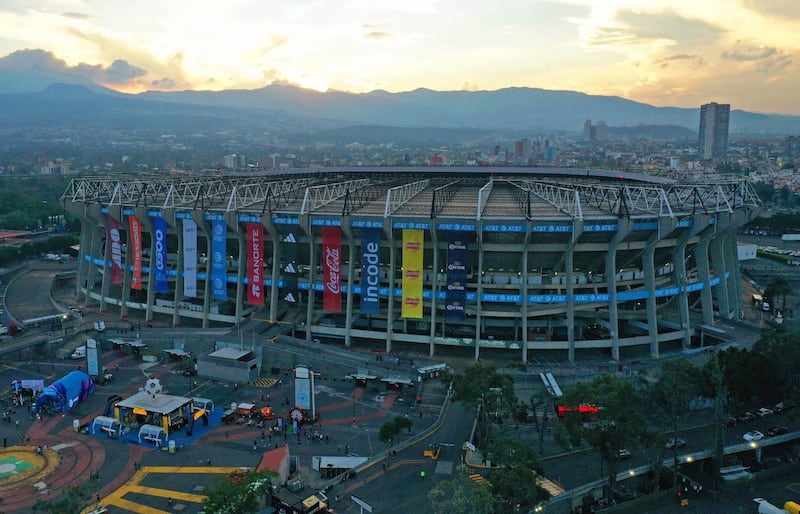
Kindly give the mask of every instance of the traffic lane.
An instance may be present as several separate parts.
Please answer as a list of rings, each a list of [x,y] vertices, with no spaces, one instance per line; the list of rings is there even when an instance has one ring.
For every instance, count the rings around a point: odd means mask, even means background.
[[[60,312],[54,304],[50,294],[54,276],[59,273],[75,269],[74,264],[66,264],[60,265],[47,262],[36,262],[30,264],[16,276],[14,280],[10,280],[6,288],[5,302],[8,313],[15,318],[21,321],[56,314]]]

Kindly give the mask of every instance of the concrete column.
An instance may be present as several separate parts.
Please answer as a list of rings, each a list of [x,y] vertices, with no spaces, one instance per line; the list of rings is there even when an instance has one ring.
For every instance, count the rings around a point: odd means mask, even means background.
[[[149,265],[150,270],[147,276],[147,293],[145,311],[145,321],[147,326],[151,325],[153,318],[153,307],[155,299],[155,242],[153,218],[147,215],[141,220],[143,232],[147,229],[150,234]]]
[[[567,301],[566,314],[568,346],[568,358],[569,362],[575,362],[575,318],[574,313],[575,309],[574,292],[575,288],[574,279],[574,249],[583,231],[583,221],[575,219],[573,222],[573,229],[570,242],[564,254],[564,263],[566,274],[567,283],[566,288]]]
[[[342,232],[347,242],[348,248],[348,257],[349,263],[347,277],[346,307],[345,311],[346,317],[345,347],[350,348],[352,344],[352,338],[351,333],[352,329],[354,297],[353,290],[355,286],[355,238],[352,230],[350,226],[350,219],[348,215],[342,219]]]
[[[201,233],[205,238],[206,244],[205,249],[206,261],[205,265],[200,264],[198,256],[198,273],[203,265],[206,278],[204,282],[203,291],[203,301],[202,324],[202,328],[209,328],[209,321],[211,307],[213,302],[212,295],[212,281],[211,277],[212,265],[212,249],[211,242],[212,238],[210,224],[204,218],[202,211],[195,211],[193,214],[193,219],[197,225],[198,231],[198,253],[200,249],[199,240]]]
[[[133,262],[132,239],[132,235],[130,229],[130,225],[128,221],[129,215],[125,215],[120,222],[121,227],[125,230],[127,243],[125,248],[123,272],[123,283],[121,288],[120,311],[120,318],[123,322],[128,320],[128,307],[127,303],[130,299],[130,294],[133,270],[132,269]]]
[[[313,321],[315,298],[314,284],[316,273],[316,267],[317,241],[313,229],[310,225],[306,225],[308,228],[307,232],[309,239],[309,262],[308,285],[308,290],[306,312],[307,326],[309,329],[306,333],[306,342],[309,343],[312,341],[312,334],[310,328]]]
[[[606,255],[606,263],[605,267],[607,288],[609,296],[609,321],[612,346],[611,351],[613,360],[620,361],[619,348],[619,323],[616,284],[616,254],[619,244],[626,238],[630,231],[630,220],[626,218],[619,218],[617,221],[618,227],[617,231],[609,243],[608,251]]]
[[[521,277],[522,283],[520,287],[521,301],[521,331],[522,329],[521,340],[522,344],[521,359],[522,363],[527,363],[528,347],[528,255],[528,251],[531,229],[531,223],[528,221],[525,235],[523,243],[523,247],[521,263]]]
[[[681,328],[683,335],[683,345],[684,349],[689,347],[691,343],[691,324],[689,312],[688,297],[686,289],[687,282],[686,259],[686,247],[690,238],[695,236],[707,228],[709,223],[709,217],[705,215],[696,215],[692,227],[686,229],[677,237],[673,255],[675,284],[679,288],[679,292],[676,298],[678,305]]]
[[[476,311],[476,319],[474,347],[474,358],[477,362],[479,358],[481,333],[482,318],[481,314],[482,310],[482,301],[484,270],[484,253],[482,236],[483,232],[482,228],[483,224],[480,220],[477,225],[477,232],[478,266],[479,273],[477,286]]]
[[[269,319],[275,321],[278,315],[279,295],[280,290],[278,283],[281,277],[281,255],[282,235],[272,222],[270,216],[264,216],[265,226],[272,239],[272,266],[271,277],[272,285],[270,289],[269,314]],[[306,323],[307,331],[311,330]]]
[[[658,358],[660,355],[657,316],[657,310],[655,265],[654,256],[657,245],[664,235],[673,232],[676,223],[674,219],[667,219],[661,218],[658,222],[658,230],[652,234],[647,240],[642,260],[645,285],[648,295],[645,301],[648,330],[648,334],[650,341],[650,353],[653,358]]]
[[[100,295],[99,312],[104,312],[107,308],[106,303],[106,299],[109,294],[111,283],[111,259],[110,242],[108,236],[107,216],[105,218],[105,223],[102,227],[106,235],[104,249],[103,259],[104,261]],[[107,214],[111,216],[111,211]]]
[[[84,286],[86,283],[89,269],[91,265],[86,258],[87,256],[91,258],[91,249],[94,229],[86,214],[86,209],[84,205],[84,213],[81,217],[81,225],[80,246],[79,250],[76,277],[75,297],[77,302],[81,301],[82,290],[83,292],[83,301],[88,302],[88,291],[85,291]]]
[[[389,246],[389,268],[387,272],[388,280],[387,318],[386,341],[386,352],[390,353],[392,349],[393,326],[395,298],[394,299],[395,281],[395,270],[397,260],[394,235],[391,218],[384,218],[384,233],[387,237],[387,241]]]
[[[700,293],[701,299],[701,307],[704,325],[714,325],[713,308],[713,300],[711,284],[711,279],[709,255],[708,251],[710,242],[716,231],[714,226],[709,226],[702,234],[700,239],[694,249],[694,253],[698,271],[698,277],[700,281],[704,286]]]
[[[246,275],[246,266],[247,254],[245,250],[246,243],[242,234],[243,232],[236,213],[226,213],[225,216],[227,224],[229,228],[233,227],[237,243],[237,277],[235,305],[235,315],[237,324],[243,320],[244,298],[247,289],[244,283],[244,279]],[[230,246],[226,245],[227,249]]]
[[[435,356],[435,340],[437,313],[437,300],[439,269],[439,256],[438,233],[435,226],[432,219],[430,232],[433,250],[433,261],[432,265],[433,271],[431,287],[431,299],[430,329],[429,356]]]
[[[716,228],[717,235],[710,243],[710,255],[714,270],[714,277],[720,279],[714,291],[717,301],[721,319],[731,319],[731,307],[729,287],[729,283],[725,276],[730,267],[738,268],[738,254],[733,261],[729,261],[727,254],[727,241],[733,233],[735,237],[735,231],[731,224],[732,220],[730,215],[722,213],[717,215]],[[738,311],[732,315],[734,316],[738,315]],[[740,302],[733,303],[738,306]]]
[[[177,250],[176,276],[173,301],[173,318],[172,323],[173,327],[179,327],[181,323],[179,303],[183,296],[183,288],[184,282],[183,271],[185,267],[184,258],[183,219],[179,224],[176,218],[173,217],[178,243]]]

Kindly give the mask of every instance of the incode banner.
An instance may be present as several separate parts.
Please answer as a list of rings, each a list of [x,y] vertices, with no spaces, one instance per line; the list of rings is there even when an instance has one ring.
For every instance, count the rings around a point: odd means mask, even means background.
[[[183,219],[183,255],[184,275],[183,292],[184,296],[193,298],[197,296],[197,225],[193,220],[187,219]]]
[[[463,239],[464,233],[460,232],[450,232],[448,240],[447,262],[446,275],[447,281],[445,318],[453,320],[463,320],[465,316],[466,290],[468,266],[467,260],[469,256],[466,243]]]
[[[169,288],[167,274],[167,224],[165,219],[160,217],[153,218],[154,230],[154,255],[152,256],[154,260],[156,292],[164,294],[169,292]]]
[[[142,290],[142,233],[141,222],[134,215],[128,216],[131,252],[133,264],[131,288],[137,290]]]
[[[361,237],[362,246],[361,250],[361,299],[360,312],[363,314],[378,314],[380,311],[379,292],[380,282],[380,240],[381,230],[377,228],[366,228],[362,230]]]
[[[227,239],[227,226],[225,220],[214,220],[212,223],[212,264],[211,272],[212,288],[212,298],[216,300],[227,300],[227,287],[226,283],[227,263],[227,251],[226,247]]]
[[[407,318],[420,319],[423,315],[423,266],[424,244],[424,231],[415,229],[403,229],[402,262],[403,266],[402,283],[402,299],[401,316]]]
[[[324,286],[323,293],[323,310],[330,312],[341,312],[341,227],[325,227],[323,230],[323,250],[322,261]]]
[[[106,255],[110,262],[111,270],[112,284],[117,285],[122,284],[122,245],[119,220],[107,215],[107,225],[108,233],[106,243]]]
[[[260,223],[246,223],[247,262],[248,294],[247,301],[252,304],[264,304],[263,275],[263,225]]]

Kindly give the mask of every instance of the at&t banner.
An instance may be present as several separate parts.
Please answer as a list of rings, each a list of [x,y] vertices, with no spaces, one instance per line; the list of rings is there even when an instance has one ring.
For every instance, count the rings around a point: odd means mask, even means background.
[[[142,290],[142,230],[141,223],[134,215],[129,215],[128,219],[132,259],[133,263],[131,288],[137,290]]]
[[[330,312],[341,312],[341,228],[337,227],[325,227],[323,230],[323,252],[322,261],[324,286],[323,293],[323,310]]]
[[[452,320],[463,320],[465,316],[466,288],[468,267],[468,253],[466,243],[463,237],[466,233],[451,231],[449,234],[448,243],[446,276],[447,280],[446,301],[446,307],[445,318]]]
[[[375,228],[364,228],[361,234],[361,301],[360,312],[363,314],[378,314],[380,311],[379,292],[380,282],[380,243],[381,229]]]
[[[212,261],[211,266],[212,294],[212,298],[216,300],[227,300],[226,269],[227,271],[227,251],[226,247],[227,237],[227,226],[225,220],[214,220],[212,223]]]
[[[192,219],[183,219],[183,257],[184,273],[183,296],[193,298],[197,296],[197,225]]]
[[[167,273],[167,224],[165,219],[161,217],[153,217],[154,233],[154,253],[152,257],[154,261],[156,292],[164,294],[168,293],[169,289]]]
[[[403,229],[402,263],[403,267],[402,284],[402,300],[401,317],[410,318],[418,319],[422,318],[423,308],[423,265],[424,243],[424,231],[415,229]]]
[[[106,243],[106,255],[110,262],[111,270],[112,284],[117,285],[122,284],[122,245],[119,220],[107,215],[107,229],[108,231]]]
[[[247,262],[246,272],[248,280],[248,290],[247,302],[253,304],[264,304],[263,275],[263,225],[260,223],[246,223]]]

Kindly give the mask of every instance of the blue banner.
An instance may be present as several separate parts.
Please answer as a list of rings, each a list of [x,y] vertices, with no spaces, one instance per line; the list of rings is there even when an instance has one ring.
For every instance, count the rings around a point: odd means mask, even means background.
[[[169,288],[167,276],[167,223],[163,217],[153,218],[154,230],[154,253],[153,257],[155,272],[155,284],[156,292],[164,294],[169,292]]]
[[[361,265],[361,301],[360,312],[363,314],[378,314],[380,311],[379,290],[380,284],[380,243],[381,229],[373,228],[366,228],[362,230],[361,239],[362,246]]]
[[[227,226],[224,220],[216,219],[212,221],[212,266],[211,270],[212,292],[212,298],[216,300],[227,300],[227,282],[226,278],[227,262],[227,251],[226,247],[227,237]]]
[[[469,255],[466,242],[463,237],[467,235],[463,232],[449,231],[446,274],[447,278],[447,288],[445,296],[446,306],[445,319],[452,320],[465,320],[466,291]]]

